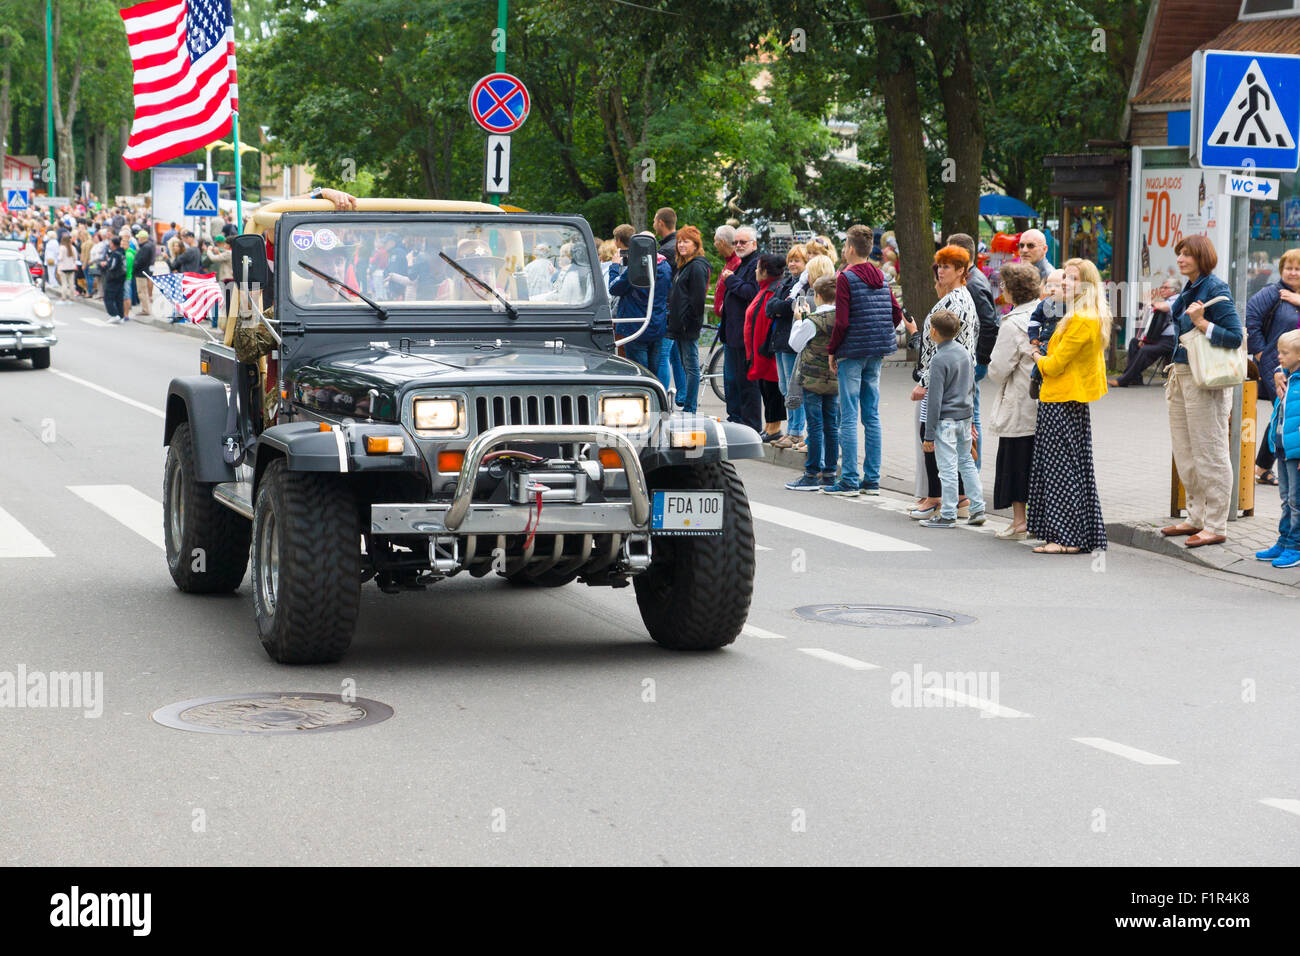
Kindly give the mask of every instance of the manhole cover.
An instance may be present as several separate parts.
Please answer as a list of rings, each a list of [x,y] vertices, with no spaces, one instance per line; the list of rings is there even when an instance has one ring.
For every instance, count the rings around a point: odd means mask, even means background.
[[[335,694],[272,692],[201,698],[184,701],[161,708],[151,715],[154,721],[165,726],[194,732],[238,735],[322,732],[352,729],[380,722],[392,716],[392,708],[377,701],[360,698],[346,700]]]
[[[911,628],[922,627],[935,628],[957,626],[973,622],[974,618],[952,612],[903,607],[854,604],[820,604],[795,608],[797,616],[810,620],[860,627],[889,628]]]

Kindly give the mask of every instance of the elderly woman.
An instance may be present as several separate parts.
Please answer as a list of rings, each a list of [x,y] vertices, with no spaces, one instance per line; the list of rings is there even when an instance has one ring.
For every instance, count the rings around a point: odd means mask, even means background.
[[[1248,348],[1260,372],[1259,395],[1261,400],[1276,401],[1277,395],[1274,379],[1279,368],[1277,342],[1281,335],[1300,326],[1300,248],[1284,251],[1278,262],[1280,278],[1262,288],[1249,298],[1246,308],[1246,328],[1248,336]],[[1256,480],[1266,484],[1278,484],[1272,472],[1275,457],[1267,441],[1261,441],[1256,460]]]
[[[1113,323],[1100,275],[1094,263],[1085,259],[1070,259],[1064,266],[1064,287],[1069,310],[1055,328],[1045,356],[1035,350],[1034,359],[1042,376],[1030,477],[1027,526],[1029,535],[1047,542],[1033,551],[1043,554],[1073,554],[1106,549],[1107,541],[1095,480],[1088,404],[1106,394],[1104,355]]]
[[[1187,521],[1161,529],[1166,537],[1189,535],[1187,547],[1192,548],[1225,542],[1233,477],[1228,442],[1228,422],[1233,390],[1229,388],[1202,388],[1195,383],[1189,366],[1186,347],[1180,341],[1172,356],[1173,369],[1165,389],[1175,463],[1186,490]],[[1240,348],[1245,333],[1227,283],[1212,273],[1218,261],[1212,242],[1204,235],[1188,235],[1175,246],[1179,270],[1188,282],[1171,306],[1170,314],[1178,337],[1193,331],[1206,335],[1212,345],[1231,349]]]
[[[907,318],[907,330],[913,337],[914,346],[920,349],[919,363],[913,375],[918,383],[911,395],[912,401],[921,402],[919,441],[923,442],[927,409],[925,402],[929,379],[929,367],[938,345],[930,335],[930,318],[939,310],[948,310],[957,314],[962,323],[956,340],[969,354],[974,365],[979,325],[974,302],[966,286],[966,279],[972,262],[967,251],[959,246],[947,245],[937,251],[934,258],[935,287],[939,300],[928,314],[920,331],[919,343],[915,341],[917,330],[916,323]],[[935,516],[941,501],[942,490],[935,453],[925,451],[926,494],[909,514],[914,519],[919,520]],[[959,508],[967,507],[964,495],[959,502]]]
[[[1038,403],[1030,394],[1030,382],[1036,348],[1031,344],[1028,333],[1029,320],[1037,304],[1041,286],[1040,271],[1030,262],[1005,263],[1000,270],[1001,286],[1015,306],[1002,318],[997,339],[990,358],[988,377],[997,390],[990,405],[986,426],[999,437],[997,453],[993,508],[999,509],[1012,508],[1013,522],[996,536],[1003,539],[1024,540],[1027,535],[1026,504],[1028,500]]]
[[[1107,379],[1110,387],[1126,387],[1141,383],[1141,374],[1155,362],[1167,362],[1172,355],[1176,344],[1173,325],[1169,317],[1170,305],[1180,290],[1181,283],[1171,277],[1164,280],[1149,304],[1143,310],[1145,318],[1141,335],[1135,335],[1128,347],[1128,358],[1124,373],[1117,378]]]
[[[789,383],[797,356],[788,342],[793,323],[795,299],[807,291],[803,277],[807,264],[807,254],[803,246],[796,244],[787,251],[785,270],[765,309],[772,326],[771,336],[774,342],[780,392],[784,396],[788,393]],[[805,415],[802,407],[789,410],[788,433],[773,442],[773,447],[794,449],[805,453],[804,437],[806,430]]]

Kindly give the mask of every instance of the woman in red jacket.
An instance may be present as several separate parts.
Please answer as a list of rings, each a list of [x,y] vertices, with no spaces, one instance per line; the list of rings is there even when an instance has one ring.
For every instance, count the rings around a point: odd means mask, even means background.
[[[785,268],[785,262],[781,256],[767,254],[760,256],[756,271],[759,291],[746,310],[744,333],[746,354],[749,362],[748,379],[757,381],[763,398],[765,425],[763,439],[764,443],[774,441],[782,435],[781,423],[786,420],[784,398],[780,390],[778,370],[774,353],[770,355],[763,354],[772,322],[766,315],[766,304],[773,294]]]

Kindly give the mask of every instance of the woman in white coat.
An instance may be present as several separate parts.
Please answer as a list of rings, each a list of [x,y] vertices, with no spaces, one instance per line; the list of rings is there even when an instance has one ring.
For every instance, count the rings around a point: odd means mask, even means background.
[[[987,376],[997,388],[987,418],[987,427],[999,436],[993,503],[995,509],[1013,508],[1013,523],[996,537],[1023,541],[1027,535],[1026,504],[1028,497],[1038,403],[1030,394],[1030,376],[1035,366],[1034,353],[1028,334],[1029,319],[1038,303],[1041,279],[1037,268],[1030,263],[1016,262],[1003,265],[1000,271],[1002,286],[1015,307],[1002,318],[996,343],[990,358]]]

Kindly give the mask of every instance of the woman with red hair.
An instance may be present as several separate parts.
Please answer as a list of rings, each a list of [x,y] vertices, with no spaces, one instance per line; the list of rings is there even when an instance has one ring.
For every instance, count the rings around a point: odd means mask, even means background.
[[[678,229],[676,237],[677,270],[674,275],[668,305],[667,336],[675,342],[685,375],[685,387],[678,399],[684,411],[693,413],[697,411],[700,380],[698,341],[705,318],[705,301],[711,269],[703,254],[702,235],[695,226],[685,225]]]

